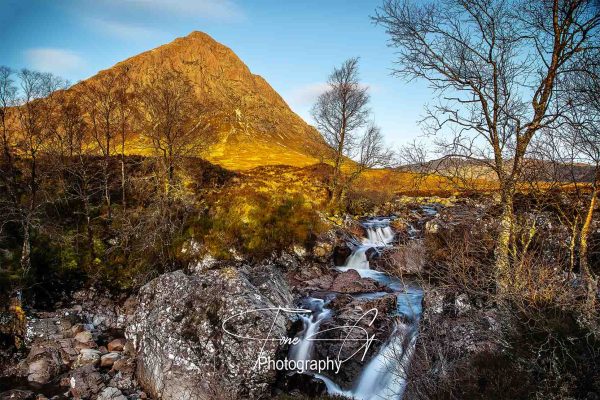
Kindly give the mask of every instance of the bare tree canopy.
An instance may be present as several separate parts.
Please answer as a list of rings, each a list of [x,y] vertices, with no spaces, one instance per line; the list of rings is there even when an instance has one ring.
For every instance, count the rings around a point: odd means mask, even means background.
[[[374,123],[370,121],[371,111],[368,107],[369,99],[368,88],[360,83],[358,69],[358,58],[350,58],[339,67],[335,67],[328,79],[327,88],[318,98],[312,110],[312,114],[318,128],[326,142],[332,149],[331,154],[326,156],[333,164],[333,171],[329,185],[331,202],[335,203],[344,197],[345,193],[354,180],[366,169],[385,165],[389,162],[390,154],[384,143],[380,130]],[[343,167],[345,163],[350,172],[345,175]]]
[[[426,79],[439,96],[440,102],[429,108],[426,118],[428,128],[434,133],[451,132],[450,138],[439,142],[443,154],[485,161],[497,175],[503,212],[496,251],[499,275],[508,275],[510,259],[509,249],[513,227],[513,200],[530,142],[540,129],[552,126],[564,112],[561,103],[556,101],[557,81],[579,69],[578,60],[598,47],[600,18],[596,2],[591,0],[546,0],[542,1],[498,0],[447,0],[433,1],[385,0],[374,16],[374,21],[385,28],[390,37],[390,45],[398,50],[394,73],[406,79]]]
[[[148,82],[139,86],[136,90],[141,112],[139,116],[139,120],[145,136],[149,139],[155,152],[164,162],[169,188],[173,185],[175,169],[183,157],[190,155],[197,151],[205,149],[213,142],[215,133],[205,115],[207,107],[200,102],[194,92],[194,88],[190,81],[180,72],[173,70],[155,71]]]

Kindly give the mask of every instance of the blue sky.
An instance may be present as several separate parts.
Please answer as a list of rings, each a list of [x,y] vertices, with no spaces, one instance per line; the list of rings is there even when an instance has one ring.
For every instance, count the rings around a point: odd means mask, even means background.
[[[0,0],[0,63],[15,68],[26,67],[55,73],[73,82],[86,78],[128,57],[169,42],[194,30],[204,31],[233,50],[256,74],[262,75],[307,122],[312,123],[309,110],[332,68],[351,56],[360,56],[361,80],[370,87],[373,114],[391,146],[395,147],[420,136],[421,130],[417,123],[425,104],[433,98],[424,82],[407,83],[390,75],[395,51],[386,46],[387,37],[383,29],[372,24],[370,17],[382,0]]]

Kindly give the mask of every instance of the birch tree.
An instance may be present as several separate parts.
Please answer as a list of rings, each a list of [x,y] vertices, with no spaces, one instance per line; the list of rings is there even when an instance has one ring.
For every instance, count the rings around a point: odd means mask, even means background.
[[[495,252],[499,287],[507,286],[511,262],[510,252],[514,229],[513,203],[530,143],[540,130],[551,126],[564,111],[556,100],[555,92],[557,81],[577,69],[575,60],[598,45],[600,16],[593,0],[441,0],[437,1],[385,0],[373,18],[376,23],[384,27],[390,39],[389,44],[398,51],[394,73],[405,79],[425,79],[438,95],[438,101],[427,110],[426,125],[438,138],[441,153],[484,163],[494,174],[498,184],[499,202],[502,208]]]

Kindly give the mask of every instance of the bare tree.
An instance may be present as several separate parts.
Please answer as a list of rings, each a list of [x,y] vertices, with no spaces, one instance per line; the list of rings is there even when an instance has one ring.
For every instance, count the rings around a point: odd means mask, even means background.
[[[569,174],[563,174],[552,180],[569,185],[575,199],[574,207],[576,211],[572,223],[572,248],[577,243],[579,258],[579,267],[582,279],[586,286],[589,310],[594,310],[597,294],[597,280],[594,272],[590,267],[588,258],[589,238],[600,189],[600,53],[596,53],[591,57],[580,59],[578,72],[561,80],[559,98],[565,105],[566,111],[561,119],[563,123],[557,129],[547,131],[543,141],[550,160],[558,163],[561,170],[567,170]],[[574,263],[573,253],[570,262]]]
[[[2,132],[2,153],[1,176],[4,189],[7,193],[10,204],[3,205],[2,210],[4,215],[3,220],[3,224],[15,218],[14,214],[18,209],[19,202],[18,199],[17,169],[15,165],[14,152],[14,146],[15,142],[14,133],[14,126],[11,126],[11,112],[17,103],[17,88],[13,79],[14,73],[10,68],[4,66],[0,66],[0,120]]]
[[[148,81],[136,88],[137,100],[139,104],[139,121],[142,132],[150,141],[156,155],[161,158],[164,168],[166,179],[166,193],[170,192],[174,184],[176,169],[183,158],[207,148],[214,141],[214,131],[206,117],[206,107],[198,98],[194,91],[193,84],[180,72],[173,70],[160,70],[153,73]]]
[[[119,128],[120,150],[121,174],[122,207],[125,209],[127,204],[126,199],[127,178],[125,158],[125,152],[127,135],[130,131],[134,112],[134,108],[133,93],[129,91],[131,84],[128,70],[122,69],[118,74],[119,79],[118,79],[116,87],[117,115]]]
[[[317,127],[328,145],[334,150],[330,153],[326,153],[324,157],[333,163],[333,169],[329,182],[329,189],[330,205],[336,205],[343,197],[350,184],[366,169],[382,165],[390,158],[384,144],[380,129],[369,121],[370,111],[368,107],[369,100],[368,89],[360,83],[358,72],[358,58],[351,58],[343,63],[339,68],[335,68],[329,77],[326,91],[319,96],[312,110]],[[352,171],[345,176],[346,166]]]
[[[530,142],[541,129],[552,125],[563,111],[555,100],[556,80],[576,69],[575,56],[586,52],[597,45],[600,16],[592,0],[513,1],[507,0],[447,0],[435,1],[385,0],[374,16],[375,22],[385,27],[390,37],[390,45],[399,51],[394,74],[409,79],[425,79],[439,95],[441,101],[427,112],[427,123],[433,133],[449,133],[449,140],[440,142],[443,153],[484,163],[493,171],[498,183],[502,213],[496,247],[496,267],[500,287],[508,285],[511,243],[514,227],[513,202]]]
[[[60,110],[56,140],[56,145],[52,147],[60,152],[59,156],[60,168],[64,178],[64,191],[67,201],[74,200],[82,206],[74,210],[74,214],[82,217],[84,221],[84,230],[83,235],[85,245],[89,254],[89,266],[93,263],[96,257],[92,221],[96,206],[92,199],[99,196],[103,188],[98,184],[101,180],[93,159],[95,149],[89,145],[94,142],[88,122],[85,118],[85,114],[81,106],[83,100],[77,91],[75,95],[68,98],[62,99]]]
[[[31,230],[34,225],[39,202],[38,200],[40,183],[43,179],[42,175],[47,172],[39,168],[39,157],[49,143],[56,129],[55,113],[57,105],[53,93],[57,90],[66,87],[66,82],[50,74],[37,72],[24,69],[19,72],[20,92],[22,96],[19,100],[20,106],[16,108],[19,124],[19,131],[17,135],[17,149],[27,167],[26,188],[26,204],[22,209],[21,221],[23,233],[23,246],[21,256],[21,266],[25,274],[30,269],[31,236]]]
[[[122,70],[106,72],[91,80],[82,83],[80,92],[85,100],[85,107],[88,114],[87,116],[91,123],[91,130],[94,140],[103,159],[103,176],[104,196],[107,209],[107,216],[109,220],[112,216],[110,186],[111,183],[110,162],[111,155],[114,154],[115,141],[120,129],[119,116],[119,96],[121,92],[122,74]]]

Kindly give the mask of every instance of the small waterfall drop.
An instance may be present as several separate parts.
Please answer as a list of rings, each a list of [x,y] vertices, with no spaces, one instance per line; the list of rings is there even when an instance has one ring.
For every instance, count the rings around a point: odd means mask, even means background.
[[[403,393],[406,383],[406,376],[405,372],[410,360],[414,347],[417,335],[411,334],[412,327],[403,324],[398,322],[395,329],[387,343],[381,348],[379,352],[364,368],[352,393],[352,397],[357,400],[394,399],[400,399]],[[406,348],[402,345],[407,343]]]
[[[322,321],[331,315],[331,310],[324,307],[324,299],[308,298],[306,301],[306,306],[313,312],[309,315],[299,315],[303,322],[303,329],[300,334],[300,341],[296,345],[292,346],[289,352],[289,358],[296,361],[312,359],[312,352],[314,345],[313,339],[311,340],[318,331]]]
[[[367,237],[362,238],[360,241],[361,244],[355,246],[351,254],[346,260],[345,265],[339,267],[358,270],[368,270],[370,267],[367,255],[367,251],[372,248],[376,249],[389,246],[393,242],[395,235],[389,224],[390,220],[386,218],[380,219],[373,219],[361,222],[361,224],[365,229]]]
[[[372,247],[366,246],[358,246],[347,259],[345,265],[349,269],[355,269],[357,270],[368,269],[370,268],[368,259],[365,253]]]

